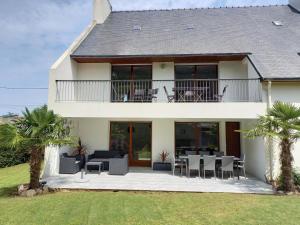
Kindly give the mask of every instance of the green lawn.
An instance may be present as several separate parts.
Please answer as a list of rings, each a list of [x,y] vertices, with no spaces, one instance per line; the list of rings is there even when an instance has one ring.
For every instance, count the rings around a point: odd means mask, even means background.
[[[20,224],[24,225],[29,224],[106,224],[165,224],[231,224],[261,224],[265,225],[270,224],[300,224],[300,196],[274,196],[252,195],[230,194],[207,194],[185,193],[117,192],[63,192],[30,198],[13,197],[9,194],[17,184],[28,181],[28,165],[21,165],[13,167],[4,169],[0,169],[0,224]]]

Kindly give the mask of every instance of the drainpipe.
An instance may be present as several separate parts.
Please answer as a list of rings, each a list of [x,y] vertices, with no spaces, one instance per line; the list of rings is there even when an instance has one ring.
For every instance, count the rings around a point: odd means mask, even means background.
[[[270,180],[273,181],[273,142],[272,138],[268,138],[268,143],[269,159],[270,176]],[[267,93],[268,97],[267,102],[267,109],[270,109],[272,106],[272,95],[271,91],[272,87],[272,81],[269,80],[267,86]]]
[[[269,80],[268,83],[267,88],[268,86],[267,92],[268,96],[267,107],[268,109],[271,108],[272,102],[271,90],[272,86],[272,81]]]

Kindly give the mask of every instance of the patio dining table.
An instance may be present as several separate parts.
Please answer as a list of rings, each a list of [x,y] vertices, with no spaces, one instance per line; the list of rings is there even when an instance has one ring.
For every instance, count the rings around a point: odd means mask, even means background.
[[[183,160],[187,160],[188,159],[188,155],[181,155],[180,154],[179,159]],[[239,161],[242,160],[238,157],[234,157],[234,161]],[[222,160],[222,157],[216,157],[216,160]],[[203,160],[204,158],[204,156],[200,156],[200,159]]]
[[[179,159],[186,162],[188,161],[188,155],[180,155],[178,159]],[[241,160],[239,157],[234,157],[234,162],[237,162]],[[220,156],[216,157],[216,161],[221,161],[222,159],[222,157],[218,157]],[[204,158],[204,156],[200,156],[200,160],[203,160]],[[181,172],[183,168],[183,167],[182,165],[183,165],[182,163],[181,165]],[[239,173],[238,175],[238,180],[239,178]]]

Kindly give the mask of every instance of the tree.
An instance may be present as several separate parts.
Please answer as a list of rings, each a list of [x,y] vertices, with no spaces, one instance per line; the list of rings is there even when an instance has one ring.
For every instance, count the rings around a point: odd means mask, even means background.
[[[260,116],[255,127],[251,130],[245,131],[248,138],[263,137],[271,138],[276,141],[279,141],[280,153],[281,175],[282,183],[280,188],[286,192],[294,191],[295,188],[292,174],[292,170],[293,156],[291,151],[293,145],[300,137],[300,109],[292,104],[288,103],[279,102],[275,102],[272,108],[268,109],[266,115]]]
[[[69,135],[70,129],[66,122],[66,120],[48,110],[46,105],[30,111],[26,108],[23,113],[23,117],[15,120],[10,124],[0,125],[0,145],[7,147],[15,147],[22,146],[23,149],[28,148],[30,155],[30,179],[29,188],[34,189],[39,188],[40,184],[39,180],[41,172],[41,167],[43,158],[43,154],[46,147],[52,145],[66,145],[73,144],[73,138]]]

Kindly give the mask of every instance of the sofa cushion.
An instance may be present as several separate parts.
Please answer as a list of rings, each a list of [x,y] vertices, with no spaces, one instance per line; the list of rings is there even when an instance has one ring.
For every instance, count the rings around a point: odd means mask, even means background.
[[[109,158],[92,158],[94,159],[90,159],[89,162],[101,162],[105,161],[109,162]]]
[[[100,158],[104,159],[113,158],[116,156],[120,156],[119,151],[114,151],[112,150],[108,151],[102,150],[104,151],[98,151],[98,150],[94,152],[94,157],[96,158]]]

